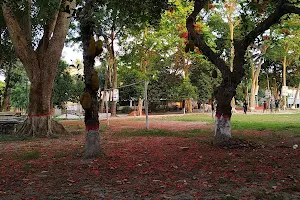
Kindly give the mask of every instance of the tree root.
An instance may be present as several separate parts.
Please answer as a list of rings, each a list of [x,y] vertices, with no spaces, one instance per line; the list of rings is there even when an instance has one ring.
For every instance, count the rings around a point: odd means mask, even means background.
[[[16,132],[16,135],[20,137],[54,137],[60,135],[65,135],[69,134],[67,130],[65,129],[63,125],[54,120],[50,119],[42,118],[37,118],[33,119],[31,118],[27,118],[24,122],[20,129]]]

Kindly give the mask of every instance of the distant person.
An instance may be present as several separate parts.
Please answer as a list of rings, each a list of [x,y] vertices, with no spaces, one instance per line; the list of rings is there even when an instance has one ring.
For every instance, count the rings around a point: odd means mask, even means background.
[[[214,102],[212,101],[211,105],[212,115],[212,119],[216,119],[214,118],[215,114],[215,111]]]
[[[270,109],[271,113],[273,113],[273,109],[274,107],[273,103],[273,99],[271,99],[270,104]]]
[[[279,112],[279,104],[278,100],[275,100],[275,112]]]
[[[267,112],[267,103],[268,102],[264,101],[263,106],[263,113]]]
[[[243,104],[244,114],[247,114],[247,107],[248,105],[245,99]]]

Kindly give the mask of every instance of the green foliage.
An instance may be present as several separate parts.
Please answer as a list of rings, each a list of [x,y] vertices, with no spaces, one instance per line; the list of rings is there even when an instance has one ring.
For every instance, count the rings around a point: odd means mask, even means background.
[[[25,82],[20,82],[14,85],[11,92],[11,103],[12,107],[17,108],[19,108],[26,109],[28,105],[29,91],[30,90],[29,87],[30,87],[29,83]]]
[[[5,82],[4,81],[0,81],[0,92],[2,93],[5,87]]]
[[[11,103],[12,107],[26,109],[28,105],[29,94],[30,88],[30,84],[27,77],[26,73],[21,63],[19,62],[15,62],[17,63],[12,63],[7,70],[5,74],[6,78],[6,86],[8,91],[10,91]]]
[[[148,94],[148,98],[151,103],[157,102],[159,104],[161,99],[166,100],[176,100],[178,96],[177,89],[177,88],[180,84],[182,81],[182,76],[171,70],[170,68],[166,67],[162,67],[156,75],[155,79],[150,81],[149,86]]]
[[[108,0],[106,6],[110,9],[112,9],[114,13],[120,13],[120,19],[124,22],[126,22],[122,24],[125,25],[129,28],[138,29],[148,23],[154,25],[158,23],[161,17],[161,13],[168,7],[168,1],[166,0],[159,1],[153,0],[142,1],[134,0],[136,1],[128,0],[119,1],[117,0]]]
[[[119,79],[121,83],[122,81],[122,86],[119,91],[120,99],[125,100],[129,100],[134,99],[136,100],[143,97],[143,93],[144,87],[141,76],[141,72],[135,69],[130,69],[125,67],[121,67],[118,72],[119,72]],[[123,87],[127,85],[131,85],[132,86],[125,87]],[[142,82],[138,84],[136,84],[138,82]]]
[[[53,98],[53,105],[57,106],[61,108],[63,104],[69,101],[72,102],[77,102],[79,101],[79,97],[83,91],[84,87],[84,85],[81,79],[76,76],[71,76],[68,70],[69,69],[70,69],[68,64],[64,61],[60,61],[58,65],[57,75],[56,76],[54,81]]]
[[[21,137],[17,137],[13,135],[0,135],[0,142],[9,141],[22,141],[26,139],[27,138]]]
[[[41,152],[36,150],[33,151],[25,152],[22,154],[21,154],[14,156],[18,159],[23,160],[32,160],[37,159],[41,157]]]
[[[193,86],[197,87],[197,99],[201,101],[207,101],[207,100],[212,98],[213,96],[213,87],[215,87],[220,81],[220,75],[217,79],[212,78],[212,71],[215,70],[211,63],[203,59],[199,59],[194,62],[193,62],[190,68],[190,79]]]
[[[127,114],[131,112],[132,110],[133,109],[129,106],[124,106],[121,111],[121,113],[123,113]]]
[[[181,100],[193,98],[196,99],[197,97],[197,92],[196,94],[197,87],[193,86],[191,83],[189,78],[185,78],[183,81],[183,82],[178,88],[178,98]]]

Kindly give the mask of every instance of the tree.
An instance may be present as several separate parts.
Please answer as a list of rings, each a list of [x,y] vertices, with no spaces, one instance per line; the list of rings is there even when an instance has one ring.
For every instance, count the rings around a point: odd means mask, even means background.
[[[62,108],[63,104],[67,103],[68,101],[73,102],[79,102],[79,97],[83,90],[84,89],[83,82],[80,78],[80,75],[76,75],[72,76],[69,71],[69,69],[73,69],[66,62],[61,60],[62,61],[59,61],[58,67],[57,74],[54,81],[53,96],[53,106],[57,106],[61,108]]]
[[[28,85],[24,82],[20,82],[16,84],[15,84],[13,88],[12,87],[11,96],[11,104],[13,108],[19,108],[25,110],[27,110],[26,109],[28,105],[28,98],[29,94]]]
[[[268,2],[271,9],[266,10],[265,14],[257,21],[257,25],[249,31],[245,31],[247,24],[241,24],[244,29],[243,34],[235,38],[233,42],[235,53],[233,64],[233,71],[231,72],[226,62],[221,58],[222,50],[217,51],[213,50],[206,44],[202,34],[197,33],[194,26],[201,10],[208,4],[209,0],[194,0],[194,10],[187,19],[186,24],[189,34],[190,39],[194,41],[195,44],[208,59],[220,70],[223,79],[220,85],[214,91],[217,102],[217,106],[215,130],[215,142],[220,145],[226,144],[230,141],[231,135],[230,119],[231,117],[231,107],[230,103],[232,98],[236,93],[236,89],[238,85],[243,79],[245,72],[244,66],[245,62],[245,55],[248,47],[256,38],[273,25],[279,22],[280,19],[285,15],[289,13],[295,13],[300,14],[300,8],[296,7],[295,3],[286,0],[272,1]],[[255,5],[261,6],[254,2],[243,2],[243,9],[241,9],[240,13],[254,12],[256,10],[251,8]],[[246,7],[251,10],[246,11]],[[265,2],[262,6],[266,6]]]
[[[23,64],[30,81],[30,88],[29,109],[28,118],[24,123],[18,134],[29,136],[48,136],[66,131],[61,125],[50,119],[51,111],[51,101],[53,85],[57,67],[61,54],[71,18],[76,2],[75,0],[55,0],[53,1],[12,1],[14,2],[3,1],[1,6],[4,18],[17,56]]]
[[[219,82],[219,80],[216,76],[216,78],[212,78],[212,74],[215,70],[213,65],[208,61],[204,59],[199,59],[194,61],[191,65],[190,76],[191,83],[196,87],[197,87],[197,98],[200,102],[205,103],[203,102],[208,102],[208,100],[213,99],[213,89],[215,85]]]
[[[0,16],[0,32],[1,36],[0,43],[0,67],[2,74],[5,78],[5,87],[2,94],[3,97],[0,102],[1,106],[1,111],[9,111],[10,107],[10,97],[11,89],[14,84],[14,79],[16,78],[14,75],[15,68],[16,68],[18,64],[18,60],[14,51],[12,43],[9,37],[8,30],[4,19],[3,16]]]
[[[82,12],[82,17],[79,18],[80,24],[80,33],[83,49],[84,76],[85,80],[85,92],[81,102],[85,110],[86,141],[85,148],[85,157],[90,158],[103,153],[99,141],[99,132],[98,105],[97,92],[100,84],[95,84],[93,74],[95,78],[94,62],[95,64],[95,57],[102,52],[102,45],[97,52],[96,44],[94,39],[96,31],[95,30],[95,7],[100,6],[106,6],[103,1],[98,2],[95,0],[86,0]],[[127,24],[134,26],[151,19],[156,21],[158,16],[160,17],[161,11],[164,7],[165,1],[147,1],[146,3],[139,1],[132,2],[122,1],[123,2],[115,1],[109,1],[108,5],[112,5],[116,12],[120,12],[126,18],[132,22]]]
[[[269,44],[265,41],[269,41],[267,40],[261,42],[260,46],[258,46],[252,45],[253,48],[248,50],[248,59],[250,63],[251,71],[251,85],[250,100],[249,104],[250,108],[250,111],[254,111],[256,103],[255,102],[255,97],[258,93],[259,86],[258,82],[262,64],[263,64],[264,60],[262,57],[266,52],[266,49],[267,51]],[[264,37],[267,39],[268,36]]]
[[[7,90],[6,93],[9,93],[10,103],[9,103],[12,107],[17,108],[26,109],[28,106],[29,89],[28,78],[24,69],[23,65],[18,61],[16,62],[11,64],[10,68],[8,70],[5,74],[6,80],[5,78],[6,83],[6,87],[5,90]]]
[[[269,51],[267,52],[267,56],[271,59],[281,62],[283,67],[282,72],[282,80],[283,86],[287,86],[287,68],[291,65],[293,61],[299,60],[298,56],[300,52],[300,47],[299,49],[300,41],[300,17],[297,15],[291,15],[286,19],[282,19],[280,24],[273,27],[271,33],[270,37],[273,39],[274,43],[271,47]],[[281,95],[283,102],[283,109],[286,109],[286,97]]]

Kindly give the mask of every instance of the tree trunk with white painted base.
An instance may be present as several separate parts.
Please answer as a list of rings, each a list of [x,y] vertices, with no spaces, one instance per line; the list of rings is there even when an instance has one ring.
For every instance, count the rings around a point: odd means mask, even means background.
[[[235,95],[235,90],[234,86],[222,85],[221,85],[214,91],[217,102],[216,114],[215,129],[215,141],[216,145],[224,146],[225,145],[230,141],[231,137],[231,125],[230,121],[232,113],[231,101],[233,96]]]
[[[224,143],[229,141],[231,137],[231,127],[230,118],[222,116],[218,117],[216,117],[215,122],[215,140],[217,144],[224,144]]]
[[[208,58],[220,71],[223,79],[221,85],[214,91],[217,102],[217,107],[216,118],[218,118],[216,125],[216,129],[215,136],[217,144],[227,143],[230,139],[231,135],[230,130],[231,106],[230,102],[235,95],[237,87],[242,80],[245,74],[244,64],[245,66],[245,57],[247,49],[255,40],[260,35],[261,35],[273,25],[279,22],[282,16],[289,13],[294,13],[299,14],[299,10],[296,6],[285,1],[279,1],[274,7],[273,12],[259,23],[250,31],[243,36],[231,40],[234,47],[234,58],[232,64],[233,70],[230,70],[226,60],[222,59],[220,52],[222,52],[226,49],[219,49],[219,52],[213,49],[206,43],[206,39],[203,34],[199,34],[195,29],[196,20],[200,12],[205,9],[210,0],[195,0],[194,3],[194,7],[186,21],[186,27],[188,31],[188,38],[193,41],[196,47],[198,47],[202,54]]]

